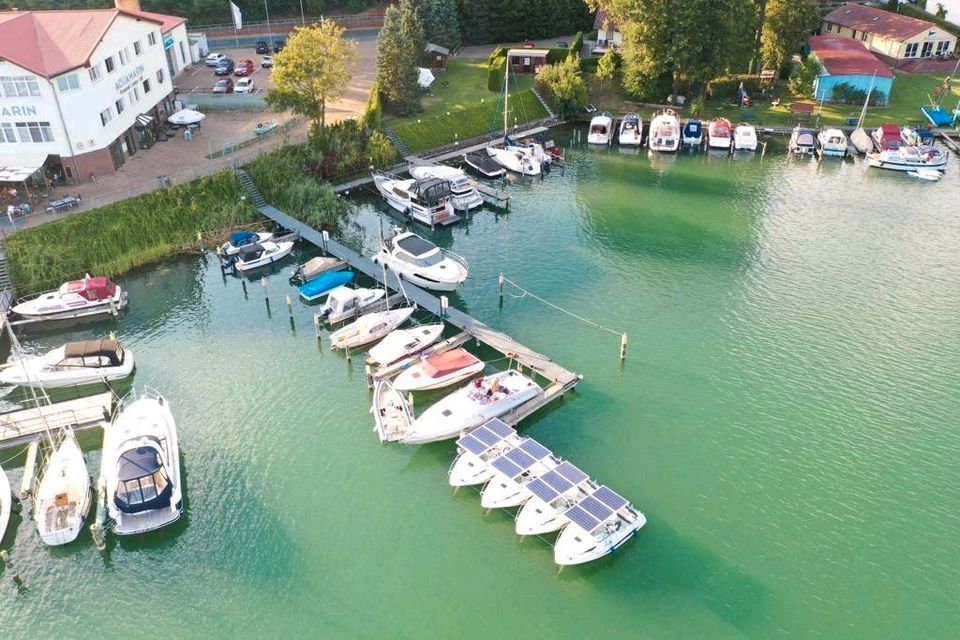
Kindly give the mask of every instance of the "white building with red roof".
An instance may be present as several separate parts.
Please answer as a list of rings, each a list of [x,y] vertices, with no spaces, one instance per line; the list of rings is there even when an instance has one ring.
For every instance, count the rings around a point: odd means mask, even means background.
[[[851,38],[861,41],[867,49],[881,56],[890,64],[895,64],[899,61],[906,60],[947,56],[957,48],[957,37],[934,23],[881,9],[853,3],[847,3],[824,16],[822,30],[824,35],[834,35]]]
[[[191,62],[185,19],[140,11],[136,0],[131,7],[121,6],[129,0],[118,0],[118,9],[18,11],[0,13],[0,168],[39,169],[42,165],[49,178],[58,173],[64,180],[82,181],[113,172],[139,150],[151,144],[153,132],[163,114],[172,110],[173,89],[172,76],[181,72]]]

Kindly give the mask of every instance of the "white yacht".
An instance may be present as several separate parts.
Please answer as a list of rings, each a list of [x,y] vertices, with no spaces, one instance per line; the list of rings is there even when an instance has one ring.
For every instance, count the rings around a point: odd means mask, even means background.
[[[332,348],[349,349],[365,345],[379,340],[408,320],[416,308],[416,305],[384,311],[365,314],[353,322],[346,325],[331,334],[330,341]]]
[[[80,447],[72,430],[64,429],[62,439],[46,464],[34,500],[34,516],[38,532],[44,543],[51,546],[64,545],[75,540],[81,529],[92,502],[91,482]]]
[[[618,143],[622,146],[640,146],[642,142],[643,128],[643,121],[637,113],[628,113],[622,118],[619,129],[618,136]]]
[[[564,460],[559,466],[540,477],[533,480],[527,485],[527,489],[532,495],[523,505],[517,514],[515,528],[518,535],[539,535],[559,530],[569,523],[569,519],[564,515],[566,511],[595,490],[596,486],[585,473],[571,463]]]
[[[177,520],[182,513],[183,501],[178,439],[175,421],[166,398],[146,386],[142,395],[132,391],[121,403],[114,421],[104,431],[101,473],[104,483],[109,517],[114,521],[113,531],[120,535],[133,535],[161,528]]]
[[[564,515],[570,522],[562,531],[558,537],[554,547],[555,562],[560,566],[580,564],[595,560],[611,553],[627,541],[634,533],[645,525],[646,520],[643,514],[635,509],[623,498],[606,486],[601,486],[593,493],[566,511]]]
[[[517,507],[522,504],[532,495],[526,487],[531,481],[557,467],[562,461],[553,455],[546,447],[529,438],[524,438],[519,445],[491,462],[495,472],[481,492],[481,506],[488,509]]]
[[[384,366],[391,364],[421,351],[437,341],[443,332],[444,324],[440,323],[421,325],[411,329],[397,329],[388,334],[383,340],[369,351],[369,357],[379,365]]]
[[[446,180],[449,182],[452,201],[455,209],[462,211],[467,211],[483,205],[484,201],[464,171],[458,168],[442,165],[426,165],[422,166],[412,166],[409,170],[410,175],[417,180],[427,180],[431,178]]]
[[[117,285],[105,277],[93,277],[86,275],[83,279],[66,282],[55,291],[42,293],[35,296],[22,298],[12,307],[11,311],[25,318],[32,318],[52,320],[74,318],[78,317],[111,314],[124,308],[127,303],[126,293]]]
[[[819,132],[817,136],[817,148],[821,156],[826,156],[841,157],[846,156],[848,149],[848,140],[846,135],[841,129],[833,128],[829,128]]]
[[[8,478],[2,467],[0,467],[0,544],[2,542],[6,532],[11,514],[12,504],[12,493]]]
[[[478,485],[486,482],[494,475],[494,469],[489,465],[492,461],[503,455],[520,444],[522,440],[514,429],[498,419],[494,419],[461,435],[457,442],[457,455],[448,472],[450,485],[456,487]]]
[[[937,147],[927,145],[918,147],[914,146],[903,146],[899,148],[875,152],[867,154],[867,158],[869,166],[878,168],[905,171],[930,170],[945,171],[949,156]]]
[[[466,280],[469,270],[466,261],[461,257],[447,250],[442,250],[434,244],[415,233],[407,231],[399,233],[383,241],[379,252],[370,257],[374,263],[386,265],[400,277],[422,288],[438,291],[453,291]]]
[[[488,155],[495,161],[507,170],[524,175],[535,176],[541,174],[542,168],[540,162],[517,147],[503,146],[491,146],[486,147]]]
[[[231,233],[228,241],[219,248],[220,255],[231,256],[237,254],[242,247],[272,240],[273,234],[269,232],[238,231]]]
[[[384,289],[378,289],[360,288],[352,289],[346,286],[340,286],[329,291],[325,301],[316,316],[330,324],[335,324],[356,316],[362,314],[364,310],[384,298],[386,293]]]
[[[374,415],[375,429],[381,442],[395,441],[400,439],[408,432],[413,421],[412,410],[403,395],[393,387],[388,379],[380,379],[375,383],[371,411]]]
[[[293,241],[285,241],[279,242],[267,241],[267,242],[248,245],[241,248],[236,255],[231,258],[232,265],[239,273],[247,272],[267,266],[284,258],[291,253],[294,245]]]
[[[386,202],[395,210],[412,219],[432,227],[438,224],[447,225],[456,222],[460,217],[455,213],[450,184],[447,180],[432,178],[424,180],[408,179],[399,179],[383,174],[374,174],[374,184]]]
[[[667,109],[653,117],[649,126],[648,139],[648,147],[651,151],[668,152],[676,152],[679,148],[681,137],[680,123],[674,111]]]
[[[533,381],[515,370],[508,370],[477,379],[467,386],[448,395],[426,410],[413,424],[410,433],[402,439],[406,444],[422,444],[451,438],[465,430],[504,415],[528,401],[543,395],[543,389]]]
[[[519,150],[528,156],[540,163],[541,167],[552,164],[554,158],[546,149],[544,145],[534,138],[528,137],[516,140],[509,136],[504,136],[504,143],[507,148],[514,148]]]
[[[468,379],[482,372],[485,366],[483,362],[464,349],[458,348],[441,353],[428,356],[413,364],[399,374],[393,383],[398,390],[405,391],[420,391],[436,389],[446,387]]]
[[[122,349],[116,340],[100,340],[68,343],[43,355],[13,361],[0,370],[0,384],[17,385],[28,387],[53,388],[84,385],[93,383],[123,379],[129,377],[134,369],[134,361],[132,352]]]
[[[733,145],[735,151],[756,151],[758,144],[757,134],[755,127],[749,124],[738,124],[734,130]]]
[[[609,145],[613,139],[614,131],[614,124],[612,114],[605,112],[593,117],[590,122],[587,139],[588,144]]]

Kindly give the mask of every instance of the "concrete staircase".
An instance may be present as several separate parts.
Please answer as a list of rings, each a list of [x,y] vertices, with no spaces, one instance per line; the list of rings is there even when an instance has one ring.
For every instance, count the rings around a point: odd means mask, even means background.
[[[402,157],[406,158],[407,157],[413,155],[409,149],[391,128],[383,128],[383,133],[394,145],[400,153]]]
[[[253,205],[259,210],[267,204],[261,193],[254,183],[252,179],[246,171],[242,169],[237,169],[236,173],[242,185],[248,194]]]
[[[535,88],[530,89],[547,112],[550,118],[555,119],[557,116],[552,110],[547,102],[543,98]]]

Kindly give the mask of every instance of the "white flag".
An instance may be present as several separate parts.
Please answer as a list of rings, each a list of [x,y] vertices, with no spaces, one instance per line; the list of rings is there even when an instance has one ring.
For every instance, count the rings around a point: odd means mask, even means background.
[[[242,14],[240,9],[235,3],[231,1],[230,4],[233,20],[236,29],[238,30],[242,29]]]

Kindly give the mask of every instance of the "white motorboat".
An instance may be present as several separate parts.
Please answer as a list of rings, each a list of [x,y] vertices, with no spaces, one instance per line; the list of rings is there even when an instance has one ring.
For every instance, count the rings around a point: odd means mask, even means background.
[[[535,176],[541,173],[541,164],[537,160],[516,147],[510,147],[488,146],[486,149],[489,156],[495,161],[507,170],[524,175]]]
[[[393,271],[401,278],[423,288],[438,291],[453,291],[466,280],[469,270],[466,261],[461,257],[449,251],[441,249],[431,242],[411,231],[398,233],[382,242],[379,252],[371,257],[374,263],[384,265]]]
[[[356,316],[362,314],[365,309],[384,298],[385,294],[384,289],[358,288],[354,289],[344,286],[340,286],[330,291],[317,316],[328,323],[335,324]]]
[[[330,341],[332,348],[348,349],[365,345],[380,339],[408,320],[417,306],[412,306],[390,310],[365,314],[353,322],[346,325],[331,334]]]
[[[934,171],[945,171],[949,157],[937,147],[926,145],[924,146],[903,146],[897,149],[886,150],[867,154],[868,164],[872,167],[903,171],[915,171],[919,170]]]
[[[302,284],[306,283],[325,273],[338,270],[348,265],[347,262],[338,258],[317,256],[300,265],[298,265],[292,269],[290,279],[293,283]]]
[[[461,435],[457,442],[458,453],[449,470],[449,484],[454,487],[478,485],[487,482],[494,474],[494,470],[490,463],[520,444],[522,440],[514,429],[498,419],[494,419]]]
[[[242,273],[247,272],[270,265],[284,258],[290,254],[295,243],[291,241],[276,242],[268,241],[242,247],[236,255],[232,257],[230,262],[235,270]]]
[[[552,164],[554,158],[546,149],[543,144],[533,137],[528,137],[517,140],[505,135],[504,140],[505,147],[518,149],[525,154],[540,163],[541,167]]]
[[[681,137],[680,123],[674,111],[667,109],[653,117],[649,126],[648,139],[648,147],[651,151],[666,152],[676,152],[679,148]]]
[[[756,151],[758,144],[756,129],[752,125],[746,124],[740,124],[735,127],[733,143],[735,151],[741,150],[748,151]]]
[[[708,126],[708,148],[730,150],[732,143],[732,130],[731,123],[725,118],[720,117],[711,121]]]
[[[558,466],[562,461],[553,455],[546,447],[529,438],[524,438],[519,446],[490,462],[495,472],[481,492],[481,506],[488,509],[516,507],[524,503],[532,495],[526,487],[530,482]]]
[[[104,432],[101,472],[104,484],[108,515],[115,523],[111,530],[120,535],[133,535],[158,529],[176,521],[182,513],[183,501],[178,439],[175,421],[168,402],[162,395],[149,388],[144,388],[144,392],[138,395],[134,390],[121,402],[117,415]]]
[[[80,532],[92,501],[91,484],[81,449],[72,430],[64,429],[61,440],[45,466],[34,500],[34,516],[39,534],[44,543],[53,546],[62,545],[72,542]]]
[[[901,130],[897,125],[890,123],[885,123],[872,132],[871,137],[874,143],[874,147],[878,151],[898,150],[902,145]]]
[[[643,126],[642,118],[636,113],[628,113],[622,118],[619,129],[618,136],[618,143],[623,146],[640,146],[642,142]]]
[[[404,370],[393,382],[396,389],[403,391],[419,391],[436,389],[452,385],[472,377],[482,372],[485,366],[483,362],[464,349],[458,348],[442,353],[428,356]]]
[[[8,478],[1,465],[0,467],[0,542],[1,544],[6,532],[11,514],[13,498]]]
[[[0,371],[0,384],[17,385],[28,387],[54,388],[89,384],[123,379],[131,375],[134,369],[134,359],[132,353],[120,347],[116,340],[102,340],[68,343],[43,355],[13,361]]]
[[[113,313],[124,308],[127,303],[127,296],[121,287],[105,277],[93,277],[86,275],[83,279],[66,282],[58,290],[39,294],[33,297],[21,298],[11,311],[25,318],[33,318],[49,320],[64,319]]]
[[[933,144],[934,138],[930,129],[919,127],[905,126],[901,128],[901,141],[903,145],[912,146],[916,146],[929,145]]]
[[[231,234],[229,240],[220,247],[219,251],[221,255],[230,256],[237,254],[242,247],[269,241],[273,238],[273,234],[269,232],[238,231]]]
[[[789,148],[792,153],[798,155],[805,155],[814,153],[816,142],[816,133],[813,129],[798,127],[793,128],[789,142]]]
[[[909,171],[906,173],[912,177],[929,181],[937,181],[941,179],[944,174],[937,170],[929,169],[918,169],[913,171]]]
[[[817,142],[818,150],[821,156],[840,157],[846,156],[848,149],[848,140],[846,135],[842,130],[835,128],[829,128],[819,132],[817,136]]]
[[[560,566],[580,564],[595,560],[611,553],[623,544],[638,530],[646,524],[645,516],[634,508],[624,499],[606,486],[601,486],[594,492],[566,511],[564,515],[570,522],[562,531],[558,537],[554,547],[555,562]]]
[[[432,178],[424,180],[408,179],[399,179],[383,174],[374,174],[374,184],[387,204],[405,216],[432,227],[438,224],[447,225],[459,220],[459,216],[455,213],[450,184],[447,180]]]
[[[466,164],[482,175],[489,178],[499,177],[505,174],[505,170],[502,166],[486,153],[477,151],[464,154],[464,160]]]
[[[569,523],[569,519],[564,515],[566,511],[594,491],[597,487],[584,472],[569,462],[564,461],[554,469],[531,481],[525,488],[532,494],[517,513],[515,527],[516,532],[520,535],[540,535],[559,530]]]
[[[543,389],[532,380],[514,370],[508,370],[477,379],[467,386],[450,394],[426,410],[413,424],[410,433],[402,439],[406,444],[419,444],[452,438],[464,430],[477,426],[493,418],[500,417],[528,401],[543,395]]]
[[[408,171],[413,178],[420,180],[426,180],[432,178],[447,180],[450,185],[451,196],[455,210],[467,211],[482,205],[484,201],[464,171],[458,168],[442,165],[426,165],[424,166],[412,166]]]
[[[381,442],[394,441],[401,439],[409,430],[413,420],[412,410],[401,392],[400,394],[387,379],[380,379],[375,383],[371,411],[374,416],[376,431]]]
[[[613,139],[614,129],[613,117],[610,113],[604,112],[593,117],[590,122],[587,139],[588,144],[605,145],[609,145]]]
[[[369,357],[379,365],[385,366],[417,353],[428,347],[439,339],[444,329],[443,322],[434,324],[421,325],[411,329],[397,329],[388,334],[383,340],[369,351]]]

